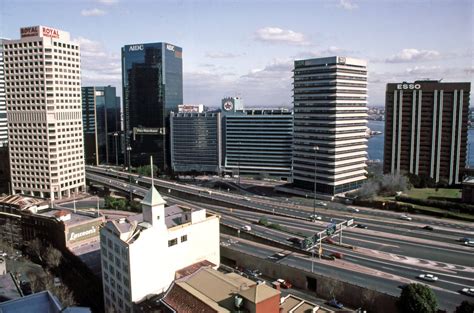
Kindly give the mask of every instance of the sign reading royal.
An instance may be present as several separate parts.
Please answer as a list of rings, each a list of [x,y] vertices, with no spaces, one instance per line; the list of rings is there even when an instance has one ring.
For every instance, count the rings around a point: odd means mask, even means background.
[[[60,37],[59,32],[59,30],[47,27],[42,26],[42,35],[45,37],[55,38],[59,38]]]
[[[129,52],[139,51],[143,51],[144,49],[144,45],[132,45],[130,46],[129,47]]]
[[[87,225],[82,225],[70,228],[67,238],[67,241],[77,241],[87,239],[98,235],[99,225],[97,224],[85,224]]]
[[[33,26],[35,27],[24,27],[20,29],[21,36],[22,38],[27,37],[38,36],[39,34],[39,27],[37,26]]]

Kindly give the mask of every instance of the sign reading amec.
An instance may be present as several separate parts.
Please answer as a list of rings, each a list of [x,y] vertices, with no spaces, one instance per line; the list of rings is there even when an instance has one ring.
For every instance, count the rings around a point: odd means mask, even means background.
[[[397,89],[400,90],[417,90],[421,88],[421,85],[419,84],[404,83],[400,84],[397,84]]]

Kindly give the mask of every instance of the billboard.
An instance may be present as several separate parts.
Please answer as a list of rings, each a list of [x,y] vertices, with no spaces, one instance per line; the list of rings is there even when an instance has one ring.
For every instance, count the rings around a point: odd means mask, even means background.
[[[34,26],[32,27],[24,27],[20,29],[21,37],[22,38],[27,37],[38,36],[39,34],[39,26]]]
[[[66,236],[66,240],[67,244],[75,243],[84,240],[99,236],[100,225],[102,224],[102,221],[93,221],[95,222],[70,227],[67,232]]]

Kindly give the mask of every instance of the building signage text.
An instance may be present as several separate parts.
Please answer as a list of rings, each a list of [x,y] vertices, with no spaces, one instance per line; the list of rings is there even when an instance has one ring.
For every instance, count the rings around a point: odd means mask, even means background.
[[[166,49],[171,51],[175,51],[175,46],[168,44],[166,45]]]
[[[400,90],[412,90],[416,89],[416,90],[421,88],[421,85],[419,84],[410,84],[404,83],[402,84],[397,84],[397,89]]]
[[[21,31],[21,35],[22,39],[24,37],[38,36],[39,34],[39,30],[38,26],[33,26],[35,27],[27,27],[21,28],[20,33]]]
[[[93,225],[95,226],[91,226],[89,229],[80,231],[78,232],[73,232],[75,231],[70,232],[69,236],[68,241],[72,241],[76,240],[81,239],[84,237],[89,237],[97,232],[97,226]]]
[[[129,51],[140,51],[144,50],[144,45],[133,45],[129,47]]]
[[[42,32],[43,36],[53,38],[59,38],[59,31],[55,29],[46,27],[42,27]]]

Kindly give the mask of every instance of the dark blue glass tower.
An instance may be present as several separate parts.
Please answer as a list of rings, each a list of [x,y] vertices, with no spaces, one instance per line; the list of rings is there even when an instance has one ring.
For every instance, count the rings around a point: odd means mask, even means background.
[[[131,147],[130,159],[132,166],[149,165],[149,156],[153,154],[153,160],[161,172],[168,172],[170,160],[169,145],[169,114],[171,110],[177,111],[177,106],[183,103],[182,64],[182,48],[166,43],[149,43],[147,44],[139,44],[127,45],[122,48],[122,74],[124,107],[125,111],[126,145]]]

